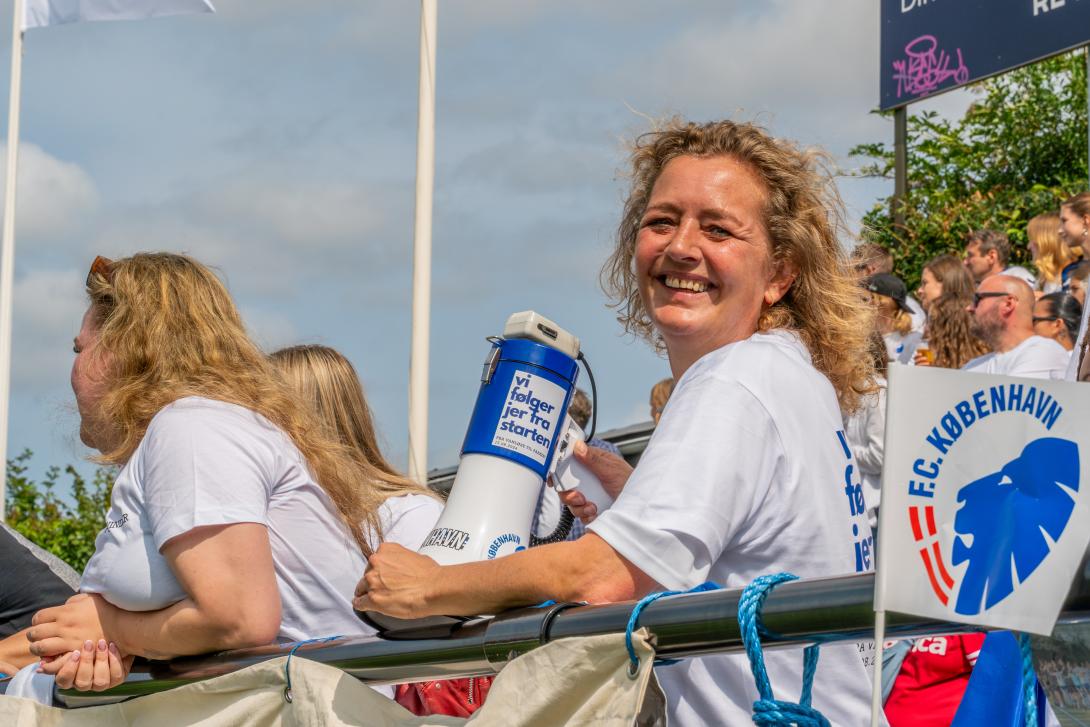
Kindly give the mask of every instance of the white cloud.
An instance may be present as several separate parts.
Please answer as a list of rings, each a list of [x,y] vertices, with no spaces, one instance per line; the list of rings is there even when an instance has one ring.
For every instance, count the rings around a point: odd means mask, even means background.
[[[33,143],[22,141],[19,145],[18,176],[16,194],[16,234],[20,237],[53,238],[72,233],[92,215],[98,203],[98,196],[91,176],[77,164],[60,160]],[[7,146],[3,143],[0,147],[0,168],[7,168]],[[0,176],[0,196],[5,186],[4,179]]]

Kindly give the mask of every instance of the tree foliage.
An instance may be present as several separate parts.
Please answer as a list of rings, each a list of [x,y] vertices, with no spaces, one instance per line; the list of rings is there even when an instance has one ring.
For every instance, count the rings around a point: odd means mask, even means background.
[[[94,551],[95,538],[105,525],[105,516],[109,506],[110,494],[116,473],[112,468],[97,468],[90,483],[71,465],[61,468],[54,466],[48,468],[41,482],[31,479],[27,474],[32,452],[25,449],[21,454],[8,462],[7,481],[6,523],[25,537],[65,561],[80,573]],[[63,473],[70,481],[70,498],[62,497],[55,491]]]
[[[1087,83],[1085,54],[1081,51],[1052,58],[975,84],[971,90],[978,96],[961,120],[946,120],[933,111],[913,113],[910,106],[907,127],[908,190],[904,207],[904,228],[894,225],[889,199],[879,203],[864,216],[864,237],[891,249],[898,272],[914,290],[924,264],[939,253],[950,252],[960,255],[967,232],[988,227],[1006,232],[1012,241],[1012,264],[1029,264],[1025,225],[1032,216],[1057,209],[1061,200],[1087,188]],[[849,154],[869,160],[859,173],[866,176],[893,177],[895,153],[891,144],[875,143],[858,145]]]

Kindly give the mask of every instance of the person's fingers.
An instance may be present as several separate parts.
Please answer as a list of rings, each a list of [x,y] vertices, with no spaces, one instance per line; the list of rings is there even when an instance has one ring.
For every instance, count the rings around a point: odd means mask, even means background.
[[[353,599],[353,608],[358,611],[371,611],[376,610],[370,595],[366,594],[360,595]]]
[[[31,627],[26,634],[27,639],[33,644],[40,641],[57,635],[60,631],[60,627],[56,622],[52,621],[46,622],[44,621]],[[37,618],[38,614],[34,616]]]
[[[361,577],[354,589],[354,596],[358,597],[362,595],[367,592],[368,588],[366,580],[366,571],[364,577]]]
[[[124,665],[118,650],[114,643],[110,643],[108,647],[108,672],[111,687],[124,681],[126,675]]]
[[[570,509],[580,508],[587,504],[585,496],[577,489],[572,490],[558,491],[558,496],[562,503]]]
[[[62,654],[72,649],[76,644],[71,643],[59,637],[50,637],[35,642],[30,645],[29,649],[32,654],[39,657],[47,657]]]
[[[51,673],[55,674],[55,682],[58,687],[66,689],[71,688],[74,684],[81,655],[81,651],[75,650],[69,654],[68,658],[56,661],[57,671],[51,672],[45,668],[44,673]]]
[[[92,688],[94,680],[95,656],[95,645],[93,641],[86,640],[80,653],[80,657],[75,675],[74,688],[80,691],[88,691]]]
[[[577,440],[573,449],[573,453],[577,456],[581,458],[586,457],[587,453],[588,447],[585,442],[581,440]]]
[[[108,650],[108,643],[101,638],[97,643],[94,656],[93,675],[91,689],[94,691],[103,691],[111,686],[111,681],[110,656]]]
[[[597,507],[594,503],[590,502],[577,513],[572,514],[576,514],[584,525],[589,525],[596,517],[598,513],[597,511]]]
[[[33,615],[31,621],[31,626],[36,626],[55,621],[58,613],[64,606],[57,606],[40,610]]]

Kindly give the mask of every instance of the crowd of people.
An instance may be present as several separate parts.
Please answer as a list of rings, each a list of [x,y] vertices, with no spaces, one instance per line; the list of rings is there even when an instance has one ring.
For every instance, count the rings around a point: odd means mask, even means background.
[[[1031,223],[1030,246],[1039,276],[1011,265],[1007,236],[987,229],[968,236],[963,260],[943,254],[925,264],[915,298],[895,274],[891,252],[867,243],[846,256],[839,198],[819,156],[744,122],[674,123],[640,137],[632,151],[631,187],[603,275],[624,327],[667,355],[672,376],[651,390],[654,434],[635,469],[599,440],[576,446],[577,455],[615,499],[603,513],[575,491],[561,497],[582,524],[566,539],[483,562],[442,567],[415,552],[443,510],[439,497],[394,469],[380,450],[359,378],[343,355],[322,346],[298,346],[266,355],[249,339],[231,297],[214,272],[191,258],[166,252],[94,261],[86,279],[88,308],[75,341],[72,377],[82,441],[119,470],[106,523],[74,596],[54,582],[0,629],[0,671],[39,671],[63,687],[100,691],[122,682],[136,656],[156,659],[368,630],[352,608],[407,618],[490,613],[549,600],[603,602],[633,599],[662,589],[687,590],[708,581],[737,588],[764,574],[785,571],[807,578],[872,570],[882,459],[886,372],[891,365],[934,366],[1019,376],[1086,378],[1083,245],[1090,227],[1090,194],[1077,195]],[[673,725],[746,724],[758,695],[745,654],[711,654],[656,667]],[[870,680],[856,644],[824,646],[812,702],[834,725],[861,725],[869,722]],[[799,695],[804,669],[800,651],[779,649],[764,658],[776,694]],[[844,480],[845,465],[854,460],[863,474],[859,493],[817,485]],[[411,693],[414,709],[426,710],[428,694]],[[571,416],[590,413],[577,395]]]

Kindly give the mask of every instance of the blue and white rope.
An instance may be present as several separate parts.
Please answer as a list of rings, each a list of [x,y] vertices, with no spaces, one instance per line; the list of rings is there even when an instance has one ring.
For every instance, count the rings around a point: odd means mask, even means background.
[[[649,605],[660,598],[687,593],[703,592],[720,589],[719,584],[709,581],[688,590],[674,591],[665,591],[649,594],[639,601],[633,608],[627,624],[625,636],[625,645],[630,661],[630,673],[635,674],[639,667],[640,661],[632,642],[632,634],[636,630],[639,618],[643,610]],[[655,663],[661,665],[676,663],[676,660],[664,659],[657,659]]]
[[[813,679],[815,675],[820,648],[816,645],[805,648],[802,690],[798,704],[775,699],[765,666],[760,640],[762,635],[769,636],[760,619],[760,610],[769,592],[780,583],[796,580],[798,576],[788,573],[759,576],[743,590],[738,609],[738,620],[742,638],[760,698],[753,706],[753,720],[755,725],[813,727],[830,727],[830,723],[821,712],[811,707]]]

